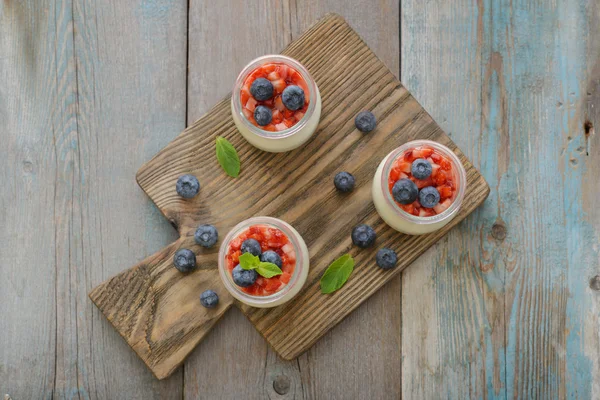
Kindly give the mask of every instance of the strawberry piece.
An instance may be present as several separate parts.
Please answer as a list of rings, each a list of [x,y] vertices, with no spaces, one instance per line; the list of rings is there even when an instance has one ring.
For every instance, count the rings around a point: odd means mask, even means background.
[[[434,152],[434,150],[430,148],[424,147],[421,150],[422,156],[423,158],[427,158],[431,156]]]
[[[293,111],[289,110],[286,108],[285,110],[284,108],[283,112],[284,118],[289,119],[293,117],[294,113]]]
[[[410,162],[414,161],[417,158],[413,157],[413,151],[411,150],[409,150],[404,153],[404,160]]]
[[[423,180],[417,179],[415,179],[415,183],[419,189],[429,186],[431,186],[433,183],[432,178],[430,177],[427,178]]]
[[[274,124],[272,123],[269,124],[261,128],[264,130],[273,132],[277,131]]]
[[[251,112],[254,112],[255,108],[256,108],[257,102],[253,97],[250,97],[247,102],[245,108]]]
[[[405,205],[401,204],[400,207],[406,212],[410,214],[412,214],[414,211],[414,207],[412,203],[411,204]]]
[[[425,208],[421,208],[419,211],[419,217],[430,217],[436,215],[434,211],[430,209]]]
[[[272,124],[273,122],[276,126],[277,129],[277,124],[281,123],[283,119],[283,116],[281,112],[277,109],[276,108],[273,112],[272,117]]]
[[[437,186],[439,186],[445,184],[447,179],[446,180],[446,175],[442,172],[444,171],[439,171],[435,176],[433,179],[433,180]]]
[[[288,128],[286,124],[285,124],[282,119],[282,122],[278,123],[275,125],[275,129],[278,131],[280,131],[284,130]]]
[[[451,199],[447,199],[440,203],[439,203],[433,208],[436,213],[439,214],[449,208],[452,203],[452,201]]]
[[[274,92],[277,94],[281,94],[286,87],[286,84],[284,80],[283,79],[279,79],[277,80],[272,82],[274,88]]]
[[[245,86],[242,89],[240,94],[241,98],[241,104],[246,104],[249,98],[251,98],[251,94],[249,88]]]
[[[294,117],[295,117],[297,121],[299,121],[304,117],[304,113],[299,111],[298,111],[294,113]]]
[[[437,164],[433,162],[431,162],[432,166],[432,172],[431,176],[434,177],[436,176],[438,171],[440,168],[439,164]]]
[[[253,113],[245,108],[244,109],[243,107],[242,112],[247,119],[253,118]]]
[[[260,68],[264,73],[268,73],[267,74],[277,70],[278,69],[278,65],[276,64],[266,64]]]
[[[399,167],[399,169],[403,172],[407,173],[408,175],[411,171],[411,163],[409,162],[400,162]]]
[[[414,149],[412,152],[412,157],[413,155],[414,159],[424,158],[422,150],[418,149]]]
[[[282,79],[286,79],[288,75],[289,71],[289,67],[285,65],[280,65],[278,68],[278,70],[279,74]]]
[[[275,81],[283,78],[281,78],[281,77],[277,71],[272,71],[274,72],[270,72],[267,76],[267,79],[271,81]]]
[[[294,117],[292,116],[292,117],[283,119],[285,120],[282,122],[289,128],[295,125],[296,121]]]
[[[394,167],[390,172],[389,179],[390,180],[394,182],[400,179],[400,174],[403,173],[399,168]]]
[[[290,281],[291,277],[291,274],[286,272],[285,272],[280,275],[280,278],[279,278],[282,283],[286,284]]]
[[[437,189],[440,195],[440,199],[443,200],[444,200],[451,197],[453,193],[453,192],[452,188],[446,185],[442,186],[438,186]]]
[[[451,164],[447,159],[443,158],[442,159],[440,162],[440,166],[442,170],[446,171],[450,171],[452,167]]]
[[[266,106],[270,108],[273,108],[274,104],[274,99],[271,98],[271,99],[266,100],[262,102],[261,103]]]
[[[439,163],[441,161],[442,157],[438,154],[434,152],[434,153],[431,154],[431,156],[432,160],[436,163]]]
[[[282,112],[286,109],[280,96],[279,96],[275,98],[274,103],[274,107],[281,112]]]

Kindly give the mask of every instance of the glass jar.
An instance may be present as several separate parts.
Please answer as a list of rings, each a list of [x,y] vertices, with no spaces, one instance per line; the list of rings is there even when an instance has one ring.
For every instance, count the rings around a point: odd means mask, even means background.
[[[274,307],[290,300],[295,297],[305,284],[309,269],[309,256],[308,249],[303,239],[297,231],[290,225],[284,221],[270,217],[261,216],[251,218],[244,221],[235,226],[227,235],[222,242],[219,253],[218,265],[219,273],[224,285],[234,298],[250,306],[262,308]],[[257,296],[248,294],[235,284],[231,274],[227,267],[226,257],[229,251],[231,242],[250,227],[259,225],[278,229],[286,235],[294,249],[296,256],[296,262],[295,267],[289,282],[279,290],[271,295],[263,296]]]
[[[281,55],[266,55],[250,62],[241,72],[236,81],[231,98],[232,117],[239,131],[250,144],[262,150],[269,152],[283,152],[292,150],[304,144],[314,133],[319,123],[321,112],[321,96],[316,83],[304,66],[297,61],[289,57]],[[241,90],[248,75],[260,66],[270,63],[284,64],[298,71],[308,86],[309,94],[309,103],[305,114],[296,124],[289,128],[275,132],[267,131],[251,123],[243,113],[243,108],[241,102]]]
[[[382,219],[393,229],[406,234],[417,235],[429,233],[437,230],[449,223],[457,214],[462,204],[466,189],[466,172],[458,157],[447,147],[436,142],[428,140],[417,140],[406,143],[389,153],[380,163],[373,180],[372,193],[374,205]],[[447,158],[452,163],[453,179],[457,186],[457,192],[451,205],[441,213],[430,217],[422,217],[409,214],[398,205],[390,192],[388,185],[388,179],[394,162],[407,151],[421,146],[430,147]]]

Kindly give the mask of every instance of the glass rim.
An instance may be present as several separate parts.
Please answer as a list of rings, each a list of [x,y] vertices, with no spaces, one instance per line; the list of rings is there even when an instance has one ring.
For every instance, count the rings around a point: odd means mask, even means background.
[[[239,118],[244,126],[249,129],[252,133],[270,140],[277,140],[289,137],[301,130],[308,122],[310,118],[315,112],[317,97],[317,88],[314,80],[306,68],[298,61],[290,57],[282,55],[264,55],[253,60],[244,67],[237,78],[233,89],[232,98],[233,111]],[[297,70],[309,87],[309,104],[306,112],[300,121],[293,126],[282,131],[272,132],[262,129],[250,123],[242,111],[241,96],[240,91],[247,76],[258,67],[269,62],[280,63],[286,64]]]
[[[386,202],[395,212],[400,217],[412,223],[423,225],[438,223],[454,216],[459,210],[464,198],[467,183],[466,172],[462,163],[456,154],[446,146],[430,140],[415,140],[406,143],[392,151],[386,158],[381,179],[381,188]],[[439,151],[444,155],[448,157],[455,168],[457,178],[458,191],[454,200],[450,207],[439,214],[428,217],[421,217],[410,214],[403,210],[395,201],[388,187],[388,178],[393,164],[400,155],[411,148],[417,147],[423,145],[430,146]]]
[[[285,296],[299,281],[303,266],[304,259],[304,255],[301,250],[302,248],[297,237],[297,233],[291,225],[284,221],[273,217],[263,216],[257,216],[245,220],[239,223],[230,230],[225,237],[219,250],[218,267],[221,278],[228,291],[236,298],[241,301],[248,300],[254,303],[263,305],[271,303]],[[296,264],[290,280],[284,288],[270,295],[264,296],[257,296],[251,295],[241,290],[233,281],[231,274],[226,268],[225,257],[228,251],[230,242],[245,230],[256,225],[261,225],[276,228],[282,231],[288,238],[293,247],[296,254]]]

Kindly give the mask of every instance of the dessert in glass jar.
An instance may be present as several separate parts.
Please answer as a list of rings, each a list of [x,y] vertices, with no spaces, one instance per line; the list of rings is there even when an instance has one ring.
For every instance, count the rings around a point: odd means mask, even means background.
[[[447,224],[454,218],[461,206],[466,188],[466,172],[458,157],[447,147],[436,142],[425,140],[417,140],[405,144],[394,150],[383,159],[376,172],[372,189],[373,200],[378,213],[386,223],[397,231],[413,235],[425,234],[438,230]]]
[[[307,278],[309,267],[309,256],[307,247],[302,237],[292,226],[282,220],[270,217],[255,217],[244,221],[233,228],[224,239],[220,248],[218,264],[220,275],[228,291],[238,300],[248,305],[261,308],[274,307],[290,300],[301,290]],[[269,277],[261,275],[260,270],[242,269],[240,258],[244,255],[251,256],[262,263],[276,264],[279,269],[274,275]]]
[[[285,152],[301,146],[313,135],[319,123],[321,112],[321,97],[316,83],[304,66],[290,57],[279,55],[270,55],[256,58],[246,66],[238,76],[232,93],[231,106],[233,119],[239,131],[250,144],[262,150],[270,152]]]

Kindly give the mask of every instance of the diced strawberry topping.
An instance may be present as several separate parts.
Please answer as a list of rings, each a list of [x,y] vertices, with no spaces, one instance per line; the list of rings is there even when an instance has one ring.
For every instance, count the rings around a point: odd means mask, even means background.
[[[456,197],[457,187],[454,177],[455,175],[451,161],[444,155],[431,147],[421,146],[406,151],[393,162],[388,178],[388,186],[391,193],[393,187],[396,181],[407,178],[415,182],[419,190],[429,186],[435,187],[440,194],[440,202],[434,208],[428,208],[422,207],[418,200],[409,205],[396,204],[406,212],[413,215],[423,217],[428,217],[436,215],[446,210],[452,203]],[[418,179],[412,176],[411,171],[412,164],[414,160],[424,158],[432,165],[432,172],[430,176],[425,179]]]
[[[282,260],[282,274],[271,278],[267,278],[259,276],[254,284],[248,287],[240,289],[248,294],[258,296],[268,296],[282,289],[290,280],[295,268],[296,262],[296,255],[294,247],[285,234],[279,229],[262,225],[255,225],[250,227],[240,234],[230,242],[229,248],[225,257],[227,268],[231,273],[233,269],[239,262],[241,243],[245,240],[251,238],[255,239],[260,243],[262,251],[272,250],[279,254]]]
[[[300,73],[293,68],[287,65],[279,63],[268,63],[257,68],[249,74],[243,84],[240,95],[243,114],[253,125],[257,126],[266,131],[279,131],[293,126],[302,119],[308,108],[309,100],[309,90],[306,82]],[[300,110],[292,111],[287,109],[283,103],[281,98],[281,94],[285,88],[290,85],[298,85],[305,91],[305,104]],[[273,98],[263,101],[258,101],[251,96],[250,88],[254,80],[261,77],[270,80],[274,88],[274,94]],[[257,105],[262,105],[268,107],[273,113],[273,118],[272,123],[264,127],[260,127],[253,118],[253,113]],[[280,113],[276,115],[276,110]]]

